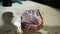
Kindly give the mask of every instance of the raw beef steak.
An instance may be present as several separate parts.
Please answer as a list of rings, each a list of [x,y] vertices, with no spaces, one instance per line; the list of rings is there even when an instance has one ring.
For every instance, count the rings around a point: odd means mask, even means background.
[[[26,13],[25,11],[21,17],[21,27],[28,30],[32,30],[33,29],[34,30],[40,26],[42,25],[43,21],[42,17],[38,9],[34,10],[26,10]]]

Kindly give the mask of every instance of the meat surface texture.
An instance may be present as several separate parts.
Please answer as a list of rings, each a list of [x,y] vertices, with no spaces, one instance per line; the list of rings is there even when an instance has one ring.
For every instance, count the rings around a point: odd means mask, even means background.
[[[42,25],[43,21],[42,17],[39,10],[37,9],[33,10],[35,9],[31,10],[26,10],[21,17],[21,27],[28,30],[34,30],[38,28],[38,27]]]

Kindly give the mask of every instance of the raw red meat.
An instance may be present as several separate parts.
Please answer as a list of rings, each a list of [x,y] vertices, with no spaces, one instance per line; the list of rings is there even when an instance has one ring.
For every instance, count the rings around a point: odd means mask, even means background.
[[[38,27],[42,25],[43,21],[42,17],[38,9],[34,10],[26,10],[26,13],[25,11],[21,17],[21,27],[28,30],[32,30],[33,28],[33,30],[38,28]]]

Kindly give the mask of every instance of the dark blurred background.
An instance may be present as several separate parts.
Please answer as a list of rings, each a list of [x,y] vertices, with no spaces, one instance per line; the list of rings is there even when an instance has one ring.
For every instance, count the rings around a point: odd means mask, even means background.
[[[59,8],[60,10],[60,0],[31,0],[33,1],[44,4],[48,5],[55,8]]]
[[[51,6],[51,7],[58,8],[60,9],[60,0],[30,0],[33,1],[40,3]],[[18,2],[23,0],[13,0],[13,2]],[[3,0],[0,0],[1,1]]]

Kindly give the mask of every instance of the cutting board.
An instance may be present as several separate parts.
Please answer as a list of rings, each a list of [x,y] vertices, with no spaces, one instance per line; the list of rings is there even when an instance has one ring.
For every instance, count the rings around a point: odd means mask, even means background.
[[[22,15],[25,11],[29,9],[39,9],[40,12],[43,18],[43,28],[40,29],[39,31],[37,31],[37,33],[34,34],[40,34],[41,33],[41,34],[60,34],[60,10],[59,9],[53,8],[52,7],[40,3],[37,3],[32,1],[22,1],[22,4],[19,4],[19,3],[13,3],[11,7],[3,7],[3,6],[0,6],[0,28],[4,26],[3,20],[2,20],[2,15],[4,12],[13,12],[14,15],[14,18],[13,18],[12,22],[15,22],[17,18],[20,18],[21,15]],[[0,30],[0,34],[2,33],[2,34],[4,33],[4,34],[6,34],[6,33]],[[7,34],[10,34],[10,33],[7,33]],[[3,29],[2,29],[3,30]],[[12,33],[11,33],[12,34]],[[30,34],[31,34],[31,33]]]

